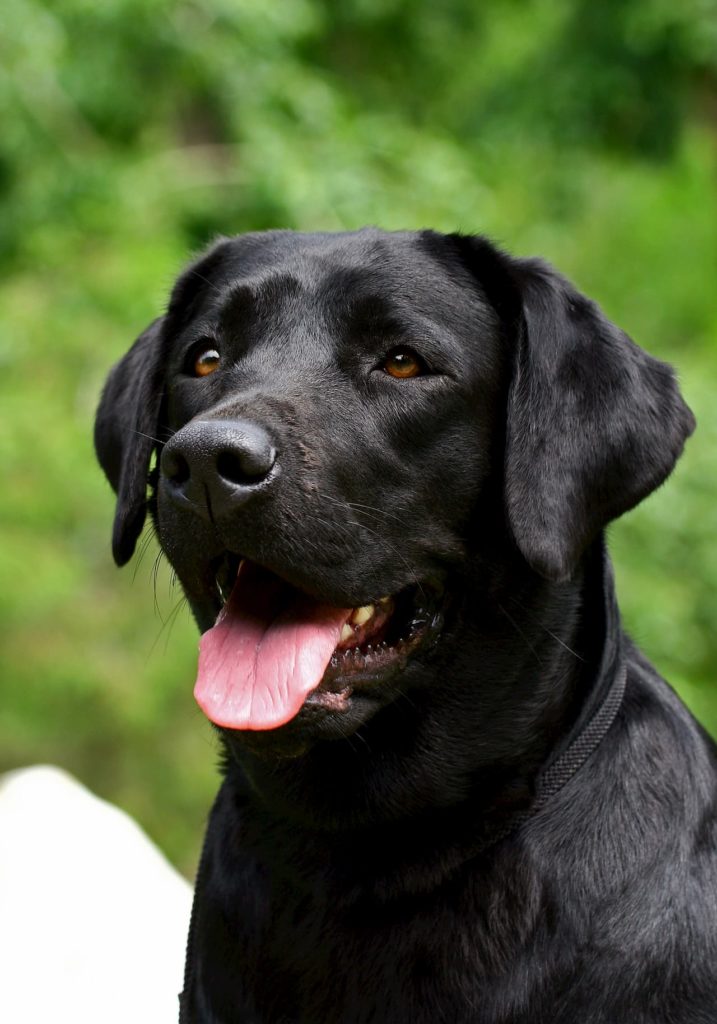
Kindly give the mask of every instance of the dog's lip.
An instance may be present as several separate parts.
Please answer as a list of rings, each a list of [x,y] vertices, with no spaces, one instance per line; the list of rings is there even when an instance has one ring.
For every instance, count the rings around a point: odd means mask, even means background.
[[[397,616],[397,621],[389,620],[383,634],[385,638],[376,643],[365,640],[354,646],[337,646],[320,684],[315,691],[336,694],[358,687],[363,689],[385,683],[388,676],[394,676],[403,670],[412,656],[436,638],[443,625],[443,608],[433,603],[430,608],[426,603],[414,607],[410,620],[406,614],[406,606],[416,599],[415,591],[423,588],[407,588],[395,600],[404,604],[403,616]]]
[[[382,696],[386,685],[399,676],[407,666],[411,658],[420,651],[429,649],[436,641],[443,625],[443,610],[436,610],[422,627],[393,645],[386,644],[377,648],[368,645],[368,649],[356,648],[344,652],[344,658],[340,657],[341,652],[336,651],[320,683],[308,696],[305,703],[320,706],[326,711],[341,713],[347,711],[351,699],[358,694],[364,697]]]

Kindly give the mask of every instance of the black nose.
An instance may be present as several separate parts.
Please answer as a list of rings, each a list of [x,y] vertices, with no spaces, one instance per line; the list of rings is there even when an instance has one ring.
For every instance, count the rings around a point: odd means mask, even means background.
[[[267,432],[260,426],[250,421],[238,420],[194,420],[173,435],[163,450],[160,462],[161,473],[172,500],[181,507],[189,507],[205,518],[221,517],[252,496],[275,475],[277,453]]]

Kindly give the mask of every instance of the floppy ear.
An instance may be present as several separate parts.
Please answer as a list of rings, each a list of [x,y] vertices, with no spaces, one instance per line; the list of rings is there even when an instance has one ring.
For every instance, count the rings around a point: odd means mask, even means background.
[[[215,288],[208,276],[217,269],[232,245],[232,240],[220,237],[193,263],[184,270],[173,287],[166,315],[157,319],[140,335],[127,353],[112,369],[102,394],[95,425],[95,447],[100,464],[117,495],[117,502],[112,541],[113,556],[118,566],[122,566],[131,558],[144,523],[147,509],[147,480],[152,450],[166,439],[159,437],[159,421],[164,389],[165,339],[177,331],[192,314],[196,302],[207,286]]]
[[[103,391],[96,418],[94,435],[96,452],[101,466],[117,495],[117,501],[112,540],[113,556],[118,566],[122,566],[131,558],[144,523],[147,505],[146,492],[150,460],[158,431],[159,415],[163,391],[163,376],[161,335],[164,318],[158,318],[142,333],[127,353],[112,369]]]
[[[544,262],[537,260],[511,260],[511,276],[522,298],[523,315],[508,402],[505,492],[509,522],[518,546],[531,567],[555,582],[569,577],[587,546],[607,523],[631,508],[667,478],[695,425],[693,415],[680,396],[673,369],[636,346],[626,334],[606,319],[599,308]]]

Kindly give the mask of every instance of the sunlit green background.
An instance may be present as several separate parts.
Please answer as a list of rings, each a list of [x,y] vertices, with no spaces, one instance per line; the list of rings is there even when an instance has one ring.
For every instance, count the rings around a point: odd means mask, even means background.
[[[0,623],[0,770],[37,762],[60,763],[95,790],[129,809],[182,868],[191,873],[206,810],[216,785],[214,739],[191,698],[197,637],[161,566],[153,596],[154,549],[138,565],[116,572],[108,550],[113,498],[94,461],[90,425],[106,370],[161,307],[182,261],[217,234],[263,228],[342,229],[373,223],[389,228],[426,226],[486,232],[518,254],[542,254],[556,263],[650,351],[675,363],[700,427],[669,484],[611,531],[623,611],[630,630],[707,726],[717,733],[717,515],[717,6],[714,0],[330,0],[3,0],[0,22]]]

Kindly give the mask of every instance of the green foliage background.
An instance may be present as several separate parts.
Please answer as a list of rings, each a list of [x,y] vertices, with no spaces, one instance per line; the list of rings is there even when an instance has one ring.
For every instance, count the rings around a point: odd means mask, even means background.
[[[610,531],[627,626],[708,727],[717,733],[717,548],[715,544],[717,286],[717,3],[713,0],[506,0],[218,0],[4,0],[0,38],[0,624],[0,770],[44,760],[64,765],[94,789],[131,810],[181,867],[191,872],[204,816],[216,785],[214,740],[191,697],[197,636],[160,565],[153,597],[153,550],[137,567],[116,573],[108,551],[113,499],[93,460],[90,425],[105,371],[164,304],[170,282],[186,258],[215,235],[260,228],[341,229],[364,225],[481,230],[520,254],[539,253],[552,260],[651,352],[676,363],[700,427],[670,483]]]

